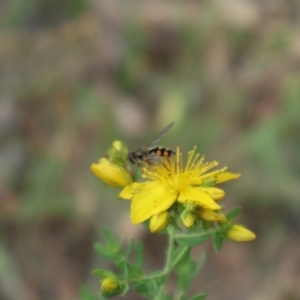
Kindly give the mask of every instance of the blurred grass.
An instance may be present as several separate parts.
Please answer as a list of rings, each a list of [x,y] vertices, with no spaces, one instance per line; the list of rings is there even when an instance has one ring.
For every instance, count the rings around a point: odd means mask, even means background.
[[[264,3],[245,1],[210,1],[188,3],[92,1],[36,1],[30,0],[1,3],[0,60],[0,212],[1,242],[0,255],[5,263],[0,265],[1,278],[0,299],[18,299],[20,293],[23,299],[78,299],[78,289],[84,283],[96,292],[99,284],[88,273],[100,263],[92,253],[92,245],[100,236],[101,227],[111,225],[122,238],[141,237],[150,242],[147,263],[152,268],[161,262],[161,251],[156,240],[128,223],[128,202],[115,200],[118,191],[108,188],[90,173],[89,166],[104,154],[113,140],[120,139],[133,149],[146,143],[168,123],[175,121],[174,129],[160,142],[164,145],[190,150],[194,145],[210,160],[216,160],[233,171],[242,173],[241,179],[227,185],[226,209],[239,205],[245,207],[240,220],[257,231],[258,239],[255,243],[239,246],[228,244],[219,256],[211,254],[211,245],[207,246],[209,256],[207,266],[199,279],[212,299],[298,299],[299,270],[296,266],[299,259],[299,224],[300,122],[300,72],[299,5],[296,1]]]

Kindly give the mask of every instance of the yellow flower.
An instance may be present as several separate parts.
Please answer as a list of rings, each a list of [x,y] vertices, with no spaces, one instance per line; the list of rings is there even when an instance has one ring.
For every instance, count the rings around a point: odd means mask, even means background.
[[[227,237],[235,241],[250,241],[255,239],[256,237],[255,233],[254,233],[243,226],[241,225],[236,224],[232,226],[227,233]]]
[[[119,165],[115,164],[111,162],[107,159],[105,158],[101,158],[97,164],[92,164],[90,168],[93,173],[103,181],[109,185],[119,187],[124,187],[132,183],[132,178],[129,172],[124,168]]]
[[[132,198],[131,209],[131,219],[133,224],[138,224],[148,219],[152,216],[166,211],[176,202],[183,204],[193,203],[197,206],[212,210],[220,210],[220,206],[215,201],[224,197],[225,192],[213,186],[219,175],[225,172],[226,168],[214,172],[206,173],[206,172],[219,164],[216,162],[204,163],[204,157],[200,157],[200,154],[195,154],[196,148],[189,152],[186,164],[183,167],[182,155],[178,147],[175,157],[169,159],[165,159],[162,164],[155,166],[147,166],[143,168],[143,175],[148,181],[141,183],[135,183],[125,189],[127,191],[118,195],[123,198]],[[233,174],[231,178],[226,178],[228,180],[239,177],[239,174]]]
[[[101,290],[108,293],[111,293],[119,290],[120,286],[120,285],[117,279],[113,278],[107,278],[103,280],[101,284]]]
[[[153,215],[150,219],[150,231],[153,232],[157,232],[161,230],[167,226],[169,222],[170,216],[169,218],[169,213],[165,211],[159,214]]]

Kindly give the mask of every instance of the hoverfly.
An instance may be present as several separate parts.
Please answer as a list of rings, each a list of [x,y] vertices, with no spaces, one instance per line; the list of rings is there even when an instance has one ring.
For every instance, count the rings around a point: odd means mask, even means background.
[[[148,145],[137,150],[129,153],[127,158],[131,163],[140,165],[141,166],[144,162],[150,165],[156,165],[160,163],[162,157],[169,158],[167,157],[172,157],[176,153],[170,149],[162,147],[157,146],[151,148],[150,146],[154,144],[160,140],[172,127],[174,124],[174,122],[172,122],[161,131],[158,135],[154,137]]]

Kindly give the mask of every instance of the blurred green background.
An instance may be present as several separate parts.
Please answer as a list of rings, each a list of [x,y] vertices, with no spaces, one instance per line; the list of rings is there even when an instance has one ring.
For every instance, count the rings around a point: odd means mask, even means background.
[[[146,267],[150,270],[159,268],[164,260],[164,236],[150,234],[141,226],[131,225],[128,216],[128,202],[117,200],[118,190],[107,187],[90,172],[89,166],[105,153],[112,141],[119,138],[132,149],[145,144],[170,122],[175,121],[175,125],[160,144],[173,148],[179,145],[185,151],[195,146],[209,160],[218,160],[221,167],[228,166],[230,171],[243,173],[240,179],[224,185],[227,195],[224,202],[226,212],[237,206],[243,207],[239,221],[257,233],[257,240],[250,243],[226,243],[220,254],[215,254],[210,241],[194,252],[197,257],[205,249],[208,257],[205,268],[193,285],[193,292],[207,292],[210,300],[300,300],[300,182],[300,2],[296,0],[254,1],[247,0],[179,1],[89,1],[15,0],[0,2],[0,294],[0,300],[80,299],[79,290],[84,284],[96,294],[99,290],[98,279],[89,274],[92,269],[111,266],[97,258],[92,249],[94,242],[102,240],[101,228],[108,225],[125,242],[131,238],[143,240],[147,246]],[[141,299],[132,292],[125,299]]]

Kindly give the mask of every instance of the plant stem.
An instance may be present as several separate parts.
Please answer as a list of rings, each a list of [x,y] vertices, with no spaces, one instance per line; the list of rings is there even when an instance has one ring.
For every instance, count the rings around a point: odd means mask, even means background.
[[[169,226],[168,231],[169,236],[169,240],[168,247],[166,255],[166,264],[164,270],[161,274],[161,275],[165,275],[168,277],[167,278],[164,283],[160,286],[159,290],[154,300],[161,300],[161,298],[165,289],[166,285],[168,281],[168,278],[172,270],[172,259],[174,248],[175,229],[173,226]]]

